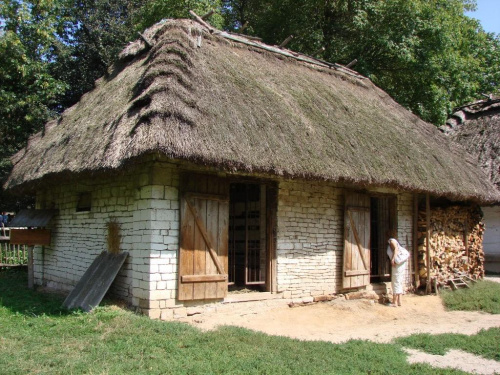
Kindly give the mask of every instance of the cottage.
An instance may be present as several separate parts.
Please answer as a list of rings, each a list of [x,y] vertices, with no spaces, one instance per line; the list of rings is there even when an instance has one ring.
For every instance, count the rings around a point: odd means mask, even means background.
[[[495,186],[500,190],[500,98],[478,101],[459,108],[456,111],[440,129],[454,141],[462,145],[468,152],[474,156],[478,164],[486,173]],[[486,261],[485,265],[486,271],[500,272],[500,205],[482,207],[486,229],[484,235],[484,249]]]
[[[499,194],[461,148],[451,143],[438,129],[405,110],[368,79],[351,70],[242,36],[215,30],[208,25],[188,20],[166,20],[145,31],[141,38],[124,48],[118,63],[76,104],[30,139],[27,146],[13,157],[14,168],[4,187],[18,191],[36,191],[38,208],[59,210],[51,222],[52,236],[51,246],[35,247],[35,283],[69,291],[106,245],[106,224],[112,221],[119,224],[122,250],[130,254],[110,291],[152,317],[166,317],[190,305],[227,299],[230,290],[243,288],[288,298],[310,297],[363,288],[375,281],[387,280],[389,269],[385,254],[387,229],[397,229],[401,242],[412,250],[416,244],[416,216],[421,198],[455,201],[468,204],[500,201]]]

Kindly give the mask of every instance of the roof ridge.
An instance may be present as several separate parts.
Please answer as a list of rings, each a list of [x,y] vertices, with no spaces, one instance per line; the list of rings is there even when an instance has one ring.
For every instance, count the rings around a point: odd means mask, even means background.
[[[262,42],[257,38],[240,34],[220,30],[210,25],[197,15],[194,11],[190,10],[190,13],[198,23],[207,28],[211,34],[220,36],[227,39],[231,40],[278,54],[282,55],[304,62],[319,66],[321,67],[335,69],[354,77],[361,79],[366,79],[368,78],[351,69],[337,63],[332,63],[301,53],[292,51],[279,46],[273,46]]]

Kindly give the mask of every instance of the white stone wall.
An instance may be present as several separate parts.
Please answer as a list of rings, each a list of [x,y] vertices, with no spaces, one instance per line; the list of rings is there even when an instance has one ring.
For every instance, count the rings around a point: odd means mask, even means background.
[[[323,182],[310,182],[286,181],[279,184],[277,246],[277,288],[279,292],[283,292],[286,298],[291,298],[320,295],[340,292],[342,285],[343,252],[344,242],[343,234],[344,222],[344,196],[345,190],[329,183]],[[413,194],[399,193],[386,189],[376,189],[374,193],[391,193],[397,195],[398,223],[398,237],[403,245],[412,250],[413,216]],[[408,263],[408,272],[411,272],[411,263]]]
[[[35,247],[35,283],[55,289],[68,291],[73,288],[93,261],[102,251],[107,249],[107,230],[106,223],[113,219],[119,222],[122,236],[121,249],[130,253],[110,291],[111,295],[122,299],[149,312],[166,306],[168,300],[171,306],[176,293],[177,267],[177,255],[179,230],[178,171],[174,164],[159,164],[152,166],[138,167],[126,173],[106,178],[95,178],[73,183],[69,181],[37,194],[37,207],[59,209],[59,214],[51,221],[52,237],[52,246]],[[92,209],[87,212],[75,212],[80,192],[92,192]]]
[[[300,297],[314,295],[322,295],[336,292],[340,289],[342,280],[343,226],[343,190],[324,182],[306,182],[284,181],[279,184],[277,231],[277,286],[278,292],[283,292],[286,298]]]
[[[166,317],[185,304],[176,301],[178,275],[179,223],[180,218],[179,197],[179,167],[173,163],[158,162],[136,167],[121,174],[108,177],[93,178],[75,183],[68,181],[37,195],[37,203],[39,208],[57,208],[59,213],[52,222],[53,240],[51,246],[35,248],[35,280],[37,284],[68,291],[73,288],[93,261],[106,247],[107,232],[106,223],[113,219],[120,224],[122,239],[121,250],[129,252],[129,256],[112,287],[111,294],[123,299],[152,317]],[[291,298],[335,293],[341,291],[342,275],[343,247],[344,189],[327,182],[287,181],[279,182],[277,221],[277,244],[276,265],[277,292],[283,292],[284,298]],[[398,205],[399,237],[404,245],[411,248],[413,198],[411,194],[398,194]],[[80,192],[92,192],[92,209],[88,212],[75,212]]]
[[[492,272],[500,272],[500,206],[496,206],[494,207],[482,207],[482,209],[484,216],[483,220],[485,224],[485,229],[483,241],[485,256],[485,270]]]
[[[130,176],[121,176],[115,179],[103,179],[96,181],[81,182],[76,184],[69,181],[52,187],[47,191],[37,193],[37,206],[41,208],[54,208],[59,210],[59,214],[54,217],[51,222],[52,238],[51,246],[35,247],[35,283],[39,285],[45,285],[51,288],[68,291],[73,288],[90,265],[99,254],[106,249],[107,231],[106,223],[113,218],[120,224],[123,251],[131,251],[133,239],[133,213],[135,206],[135,192],[133,180]],[[114,287],[114,293],[126,299],[131,295],[130,280],[132,269],[132,264],[129,257],[126,262]],[[91,192],[92,200],[91,211],[77,212],[76,208],[79,196],[83,192]]]
[[[142,308],[143,312],[154,318],[160,318],[163,310],[181,305],[176,302],[178,272],[177,271],[178,262],[180,207],[179,202],[179,174],[176,166],[168,163],[158,163],[151,169],[151,184],[141,187],[140,198],[137,203],[138,211],[134,213],[134,219],[143,223],[141,230],[141,241],[136,243],[136,249],[141,255],[142,260],[140,268],[148,272],[147,274],[141,272],[140,277],[134,277],[134,295],[133,304]]]
[[[413,240],[413,209],[414,201],[413,194],[405,193],[401,193],[397,195],[398,223],[398,239],[402,246],[406,248],[410,253],[410,257],[406,264],[407,264],[406,277],[406,289],[410,289],[414,283],[414,267]]]
[[[398,223],[398,239],[401,244],[409,250],[412,251],[413,241],[413,206],[414,202],[413,198],[413,194],[405,193],[400,193],[397,195]]]

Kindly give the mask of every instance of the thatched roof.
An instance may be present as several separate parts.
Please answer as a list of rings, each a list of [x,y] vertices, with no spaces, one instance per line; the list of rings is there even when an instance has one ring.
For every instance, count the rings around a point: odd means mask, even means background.
[[[480,166],[485,172],[500,191],[500,98],[478,101],[459,108],[455,112],[440,129],[454,141],[465,147],[470,154],[474,156]]]
[[[460,147],[452,145],[436,127],[421,120],[399,105],[369,80],[348,69],[244,38],[211,29],[189,20],[167,20],[145,31],[144,37],[129,45],[121,54],[121,62],[73,107],[64,112],[60,119],[49,122],[43,131],[31,138],[26,148],[13,157],[14,168],[5,187],[29,186],[62,173],[92,172],[120,168],[140,156],[158,152],[170,158],[202,164],[230,171],[343,182],[366,186],[387,186],[413,191],[426,192],[455,199],[487,201],[499,201],[500,196]]]

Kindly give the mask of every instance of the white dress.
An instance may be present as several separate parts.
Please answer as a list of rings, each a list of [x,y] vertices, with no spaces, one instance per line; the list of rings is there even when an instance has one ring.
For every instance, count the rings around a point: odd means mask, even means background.
[[[392,265],[391,276],[391,282],[392,286],[393,294],[403,294],[404,285],[404,281],[406,270],[406,261],[402,262],[403,263]],[[392,259],[393,253],[390,243],[391,241],[395,241],[398,247],[400,246],[396,239],[393,238],[389,239],[389,244],[387,250],[387,254],[389,257],[389,259]]]

